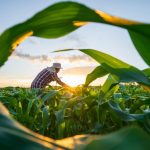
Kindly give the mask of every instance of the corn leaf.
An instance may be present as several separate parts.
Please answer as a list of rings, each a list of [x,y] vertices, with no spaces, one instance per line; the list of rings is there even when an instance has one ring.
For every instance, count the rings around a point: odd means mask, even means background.
[[[49,118],[49,114],[48,116],[49,111],[49,107],[47,106],[45,106],[42,111],[42,131],[43,135],[48,126]]]
[[[101,64],[105,70],[109,72],[113,75],[114,75],[118,76],[120,81],[123,82],[137,82],[142,83],[146,85],[150,86],[150,81],[146,75],[141,71],[135,67],[128,64],[120,60],[105,53],[101,52],[97,50],[89,49],[80,49],[80,51],[90,56],[95,60]]]
[[[21,125],[10,117],[8,112],[6,108],[0,103],[0,135],[0,145],[1,149],[8,150],[17,150],[22,149],[27,150],[31,149],[44,150],[60,149],[62,150],[77,149],[81,150],[96,149],[94,150],[101,149],[105,149],[107,150],[112,149],[116,150],[122,149],[124,150],[129,149],[149,150],[150,144],[150,137],[142,130],[136,127],[132,127],[123,129],[113,133],[102,136],[96,135],[79,135],[72,137],[67,138],[60,140],[54,140],[50,138],[42,136],[29,130]]]
[[[118,103],[112,102],[114,101],[109,101],[108,103],[111,108],[115,111],[122,120],[127,121],[134,121],[138,120],[139,121],[143,121],[144,122],[145,117],[147,114],[148,113],[138,114],[129,114],[125,112],[122,110],[121,109]],[[150,116],[150,111],[149,114]]]
[[[135,47],[138,51],[141,57],[145,59],[144,60],[149,66],[150,64],[150,52],[149,54],[150,47],[150,43],[149,45],[150,41],[150,37],[149,35],[147,36],[144,35],[136,32],[134,31],[130,31],[129,29],[129,33],[133,43]],[[150,26],[148,26],[149,29],[147,30],[150,30]]]
[[[131,65],[128,64],[110,55],[97,50],[91,49],[78,49],[82,52],[90,56],[96,61],[101,64],[102,67],[109,73],[118,77],[120,78],[116,79],[120,82],[137,82],[141,84],[143,84],[147,86],[150,86],[150,81],[148,77],[146,76],[144,72]],[[63,50],[58,50],[54,52],[62,52],[72,50],[74,49],[65,49]],[[98,77],[97,75],[96,77]]]
[[[142,70],[145,75],[149,77],[150,77],[150,68],[149,68]]]
[[[68,149],[66,148],[62,148],[62,146],[55,143],[55,142],[53,139],[47,138],[41,135],[37,134],[26,128],[17,122],[9,116],[8,111],[0,102],[0,110],[3,110],[3,112],[0,111],[0,134],[0,145],[1,149],[10,150],[16,150],[23,149],[27,150],[30,149],[45,150],[49,150],[59,147],[57,148]]]
[[[90,83],[98,78],[99,78],[109,73],[101,66],[99,66],[95,68],[91,73],[87,75],[85,85],[89,85]]]
[[[140,129],[135,127],[129,127],[131,128],[126,128],[121,130],[117,132],[112,133],[108,135],[106,135],[102,137],[97,138],[96,140],[92,141],[87,145],[84,148],[84,150],[92,150],[90,149],[98,150],[102,149],[111,150],[130,150],[136,149],[141,150],[149,150],[150,142],[150,137],[146,134]]]
[[[150,25],[117,17],[113,16],[110,15],[101,11],[95,10],[93,10],[81,4],[74,2],[61,2],[53,5],[39,12],[25,22],[18,24],[8,29],[1,34],[0,39],[0,46],[1,44],[0,53],[0,66],[2,66],[7,59],[20,43],[30,36],[35,36],[45,38],[57,38],[65,35],[90,22],[103,23],[120,27],[124,28],[128,30],[130,34],[134,44],[137,49],[139,53],[148,65],[150,65],[149,40],[150,42]]]

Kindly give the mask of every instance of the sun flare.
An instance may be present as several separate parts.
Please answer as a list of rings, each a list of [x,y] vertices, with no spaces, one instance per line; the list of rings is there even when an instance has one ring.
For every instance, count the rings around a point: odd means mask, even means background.
[[[62,82],[63,81],[70,86],[74,87],[85,83],[86,77],[87,76],[75,75],[67,75],[69,76],[65,76],[62,78]],[[105,76],[97,79],[93,82],[90,84],[94,86],[103,85],[104,83],[107,78],[107,76]]]
[[[83,76],[79,76],[75,75],[77,76],[71,75],[67,76],[64,76],[62,79],[65,83],[73,87],[83,84],[84,84],[85,80],[85,77]]]

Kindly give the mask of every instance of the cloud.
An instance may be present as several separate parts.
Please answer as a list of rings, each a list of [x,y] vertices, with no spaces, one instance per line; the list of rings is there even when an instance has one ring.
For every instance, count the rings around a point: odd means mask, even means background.
[[[75,67],[63,70],[62,73],[64,75],[72,75],[76,76],[77,75],[78,76],[83,75],[81,76],[86,76],[88,74],[92,72],[92,70],[96,67],[90,67],[86,66],[84,67]]]
[[[43,63],[44,62],[49,62],[52,60],[46,55],[41,55],[33,56],[29,54],[24,54],[20,52],[15,51],[12,56],[12,57],[21,59],[25,59],[31,61],[39,61]]]
[[[21,59],[25,59],[33,62],[37,61],[41,63],[57,62],[64,61],[70,63],[78,62],[78,63],[82,61],[87,62],[94,62],[94,60],[88,56],[84,55],[72,55],[68,56],[64,55],[58,55],[50,58],[48,55],[39,55],[33,56],[29,54],[26,54],[21,52],[15,51],[12,56],[14,58]]]
[[[56,61],[61,61],[59,60],[66,61],[67,61],[71,63],[74,62],[78,62],[82,61],[93,62],[93,59],[85,55],[72,55],[68,56],[58,55],[59,56],[55,56],[53,59]]]

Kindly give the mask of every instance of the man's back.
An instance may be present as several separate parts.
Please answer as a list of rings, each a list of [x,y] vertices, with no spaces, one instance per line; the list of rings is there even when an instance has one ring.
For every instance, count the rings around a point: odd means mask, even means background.
[[[46,67],[48,68],[45,68],[36,76],[31,85],[31,88],[42,88],[46,86],[46,84],[47,86],[49,82],[50,84],[50,82],[55,80],[55,77],[57,77],[57,75],[54,69],[50,67]]]

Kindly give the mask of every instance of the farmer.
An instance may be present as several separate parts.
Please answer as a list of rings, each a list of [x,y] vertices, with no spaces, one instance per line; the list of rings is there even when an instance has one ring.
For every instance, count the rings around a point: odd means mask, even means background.
[[[35,78],[31,84],[31,88],[34,89],[32,88],[37,88],[41,89],[47,86],[51,81],[55,81],[60,85],[64,87],[68,87],[69,89],[69,86],[63,82],[58,78],[57,74],[60,70],[61,68],[61,64],[59,63],[52,63],[54,64],[50,67],[44,68]]]

